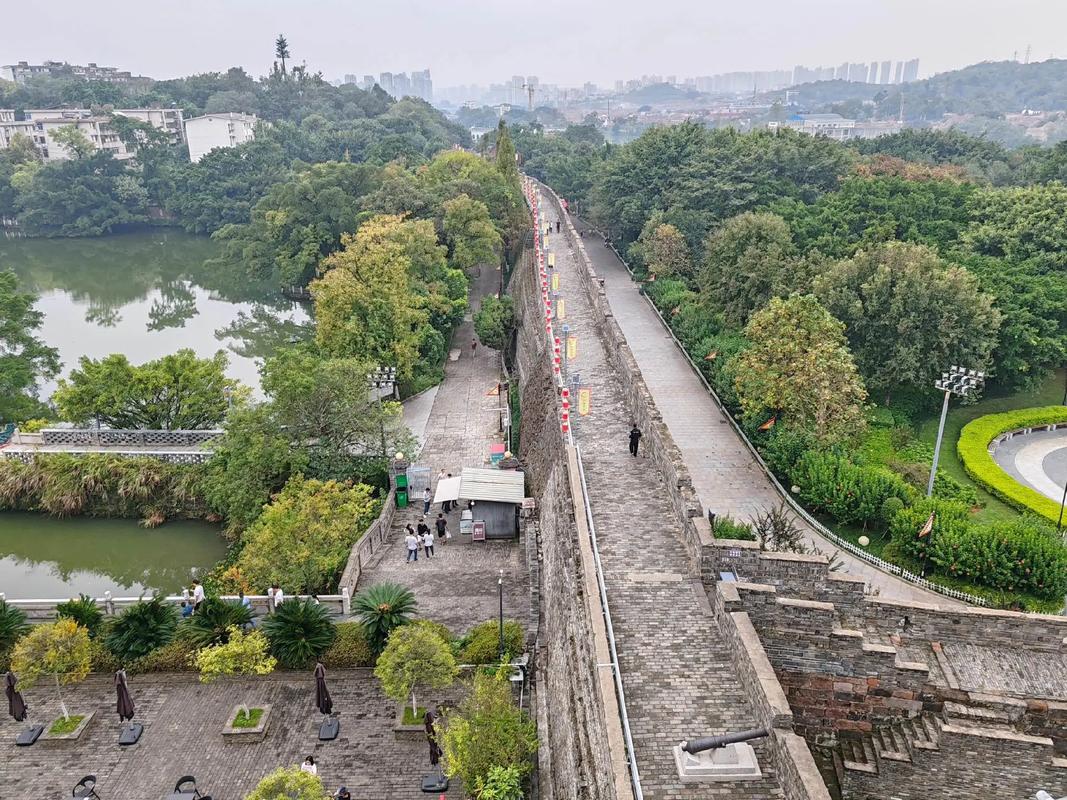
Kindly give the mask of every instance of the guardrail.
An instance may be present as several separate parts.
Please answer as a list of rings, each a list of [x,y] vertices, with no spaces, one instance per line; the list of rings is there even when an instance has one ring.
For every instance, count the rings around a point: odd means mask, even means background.
[[[812,516],[781,484],[741,427],[733,417],[680,341],[660,311],[648,296],[641,293],[697,377],[719,407],[722,413],[786,504],[817,533],[842,549],[883,571],[932,592],[977,606],[989,606],[986,599],[934,583],[899,566],[877,557],[836,534]],[[635,271],[605,236],[605,243],[633,277]],[[589,228],[600,234],[595,228]]]

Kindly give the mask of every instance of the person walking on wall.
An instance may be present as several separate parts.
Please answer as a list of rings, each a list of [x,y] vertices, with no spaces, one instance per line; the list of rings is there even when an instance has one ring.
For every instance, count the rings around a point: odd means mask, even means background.
[[[407,562],[418,561],[418,556],[419,540],[416,536],[414,531],[409,524],[407,527],[407,534],[405,538],[407,553]]]
[[[423,542],[425,555],[429,558],[434,558],[434,548],[435,538],[431,529],[428,526],[423,536]]]
[[[431,490],[428,486],[424,491],[423,496],[423,514],[429,514],[432,501],[432,494]]]
[[[634,422],[632,428],[629,434],[629,451],[632,456],[636,458],[638,453],[639,442],[643,434]]]
[[[558,218],[555,223],[556,229],[556,234],[560,233],[561,226],[561,222]]]
[[[447,540],[445,535],[447,530],[447,521],[442,514],[439,513],[435,522],[436,532],[436,538],[442,539],[442,544],[447,544]]]

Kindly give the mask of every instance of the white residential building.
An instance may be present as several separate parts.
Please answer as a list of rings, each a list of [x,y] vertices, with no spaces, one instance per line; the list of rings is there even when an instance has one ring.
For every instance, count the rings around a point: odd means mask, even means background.
[[[45,161],[65,160],[71,157],[66,148],[56,143],[53,137],[54,130],[73,125],[93,144],[94,148],[110,150],[115,157],[121,160],[132,158],[134,153],[128,150],[111,124],[111,115],[94,114],[90,109],[30,109],[23,112],[23,119],[16,121],[14,111],[0,110],[0,148],[8,147],[13,137],[20,133],[29,136],[34,142]],[[183,135],[182,112],[176,109],[119,109],[112,113],[139,120],[169,133],[174,141],[180,141]]]
[[[255,138],[256,116],[234,112],[209,114],[185,120],[185,137],[189,147],[189,154],[191,162],[197,162],[212,149],[234,147]]]

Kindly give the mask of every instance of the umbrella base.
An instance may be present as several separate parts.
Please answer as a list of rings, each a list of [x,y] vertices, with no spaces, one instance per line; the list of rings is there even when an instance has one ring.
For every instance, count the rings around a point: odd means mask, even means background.
[[[334,717],[329,717],[320,724],[318,739],[321,741],[330,741],[336,739],[339,733],[339,720]]]
[[[449,782],[447,778],[441,774],[433,774],[423,776],[420,790],[424,793],[437,793],[446,792],[449,787]]]
[[[124,725],[121,730],[119,740],[119,744],[125,746],[137,743],[143,731],[143,725],[131,722]]]
[[[16,746],[28,746],[33,745],[44,731],[44,725],[31,725],[20,732],[16,739]]]

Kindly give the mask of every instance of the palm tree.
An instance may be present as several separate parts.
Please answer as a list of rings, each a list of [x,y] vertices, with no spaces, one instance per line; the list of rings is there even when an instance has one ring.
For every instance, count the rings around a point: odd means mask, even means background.
[[[251,622],[251,612],[249,608],[239,603],[215,598],[206,598],[195,611],[194,615],[182,624],[179,630],[179,635],[199,648],[221,643],[226,643],[229,639],[229,632],[234,628],[242,629]]]
[[[411,591],[397,583],[381,583],[368,588],[354,598],[354,608],[364,625],[368,640],[375,655],[380,654],[384,648],[390,633],[396,628],[409,622],[417,607],[415,598]]]
[[[308,598],[302,601],[290,600],[277,607],[274,613],[264,620],[262,628],[270,643],[271,652],[284,667],[297,668],[308,666],[323,654],[334,642],[337,632],[327,608]]]
[[[286,59],[290,57],[287,40],[283,34],[279,34],[275,43],[275,57],[281,60],[281,71],[284,76],[286,73]]]

